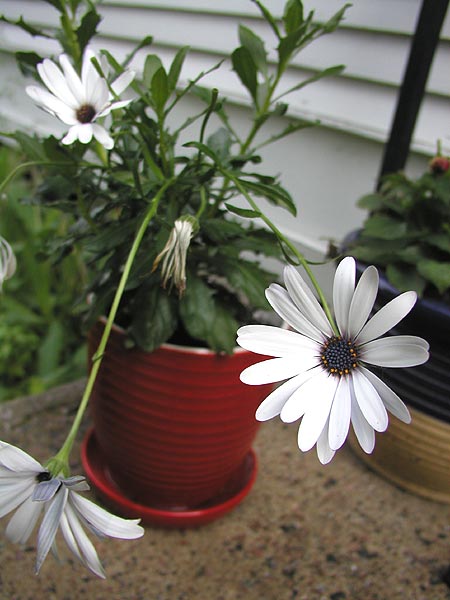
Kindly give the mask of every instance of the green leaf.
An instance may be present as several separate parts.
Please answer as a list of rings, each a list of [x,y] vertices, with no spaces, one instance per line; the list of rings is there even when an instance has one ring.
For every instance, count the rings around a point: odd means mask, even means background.
[[[321,79],[325,77],[334,76],[340,74],[344,70],[345,66],[343,65],[335,65],[337,66],[330,67],[306,79],[292,87],[287,90],[278,96],[277,95],[277,100],[295,91],[302,89],[308,85]]]
[[[209,137],[207,141],[207,145],[219,158],[223,160],[229,156],[231,147],[232,141],[229,131],[223,127],[221,127]]]
[[[97,26],[101,20],[100,16],[94,8],[85,13],[82,18],[81,22],[78,28],[75,33],[77,37],[80,48],[82,54],[88,45],[91,39],[97,32]]]
[[[239,29],[239,38],[242,46],[247,49],[258,71],[265,75],[267,75],[268,68],[267,53],[265,49],[263,40],[259,37],[250,29],[240,24]]]
[[[40,141],[36,137],[32,137],[22,132],[18,131],[13,134],[14,138],[27,156],[28,160],[41,161],[45,161],[46,157],[44,150]]]
[[[322,27],[324,33],[331,33],[337,29],[343,19],[344,15],[346,11],[352,5],[349,3],[347,3],[328,20]]]
[[[17,27],[25,31],[29,34],[34,37],[39,36],[46,38],[51,38],[51,36],[47,34],[41,29],[39,29],[28,23],[24,21],[22,16],[16,21],[7,18],[3,15],[0,15],[0,22],[4,22]]]
[[[169,91],[168,84],[167,75],[163,67],[160,67],[153,76],[151,82],[151,90],[152,96],[155,106],[157,113],[161,113],[163,110],[169,96]]]
[[[396,220],[384,215],[379,215],[375,214],[367,219],[364,226],[365,230],[365,234],[369,237],[378,238],[384,240],[394,240],[398,238],[402,238],[406,235],[407,229],[406,223]]]
[[[41,56],[34,52],[16,52],[15,55],[19,68],[21,72],[24,76],[36,77],[37,70],[36,68],[39,63],[43,60]]]
[[[263,16],[266,21],[270,26],[278,39],[281,39],[281,35],[277,25],[276,19],[274,17],[266,7],[258,0],[253,0],[260,10]]]
[[[167,80],[168,80],[168,87],[170,94],[175,90],[181,71],[185,58],[189,50],[189,46],[185,46],[179,50],[174,58],[170,67]]]
[[[46,334],[40,345],[38,355],[38,375],[41,377],[45,377],[55,369],[60,363],[60,359],[65,346],[65,328],[59,320],[54,319],[50,323]]]
[[[239,77],[243,85],[247,89],[254,100],[256,101],[257,93],[257,69],[252,56],[248,48],[242,46],[233,51],[231,56],[233,68]]]
[[[301,0],[289,0],[285,6],[283,17],[283,22],[286,33],[290,33],[294,31],[300,27],[303,22],[303,5]]]
[[[428,280],[436,287],[440,294],[443,294],[450,289],[450,262],[442,262],[429,259],[420,261],[417,265],[417,269],[420,274]]]
[[[153,351],[172,336],[176,329],[178,322],[175,303],[169,295],[153,280],[153,286],[143,288],[141,287],[136,294],[136,299],[133,306],[132,321],[129,331],[138,346],[149,352]]]
[[[432,246],[441,250],[445,252],[450,253],[450,235],[443,233],[435,233],[437,234],[427,235],[426,242]]]
[[[270,202],[278,206],[281,206],[287,209],[291,214],[296,215],[297,211],[294,201],[288,192],[278,184],[273,183],[271,184],[267,184],[260,182],[254,182],[240,178],[239,182],[248,190],[259,196],[266,198]]]
[[[187,275],[187,280],[186,289],[179,306],[180,314],[184,327],[191,337],[200,340],[207,340],[210,333],[210,329],[215,317],[215,306],[213,298],[213,291],[202,280],[192,273],[190,271]]]
[[[357,202],[357,206],[363,209],[370,211],[375,211],[381,209],[384,205],[381,195],[377,193],[371,193],[361,197]]]
[[[251,209],[246,209],[235,206],[228,203],[224,203],[228,211],[241,217],[248,218],[256,218],[261,216],[261,213],[253,210]]]
[[[228,280],[234,288],[239,294],[243,294],[248,298],[250,305],[258,309],[268,309],[269,305],[265,297],[265,291],[268,284],[267,278],[268,274],[260,268],[258,264],[253,263],[242,260],[229,262],[224,262],[223,267],[223,271]]]
[[[390,283],[401,292],[413,290],[420,296],[422,295],[426,285],[424,278],[419,275],[415,266],[411,266],[403,264],[389,264],[386,268],[386,275]]]
[[[210,328],[207,341],[210,347],[217,352],[224,352],[231,354],[236,346],[236,333],[239,327],[239,325],[232,315],[228,307],[217,303],[216,306],[214,319],[210,325]]]
[[[163,67],[162,63],[159,57],[153,54],[149,54],[146,58],[144,65],[143,76],[143,82],[146,87],[150,88],[153,77],[157,71]]]

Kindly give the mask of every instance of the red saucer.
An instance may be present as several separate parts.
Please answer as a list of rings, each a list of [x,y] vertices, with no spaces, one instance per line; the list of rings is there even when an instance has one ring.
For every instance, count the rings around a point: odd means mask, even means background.
[[[117,510],[122,516],[130,518],[141,518],[144,524],[156,525],[176,528],[197,527],[208,523],[226,514],[236,507],[249,493],[255,481],[257,472],[257,460],[254,451],[250,450],[236,474],[228,484],[220,496],[195,509],[183,510],[167,510],[139,504],[127,498],[112,479],[104,462],[93,429],[90,429],[82,442],[81,455],[82,464],[88,479],[98,494],[108,506]]]

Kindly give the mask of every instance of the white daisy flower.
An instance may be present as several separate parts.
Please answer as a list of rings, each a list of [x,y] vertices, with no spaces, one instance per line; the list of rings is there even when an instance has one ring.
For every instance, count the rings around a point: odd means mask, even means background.
[[[9,243],[5,239],[0,236],[0,291],[1,291],[3,282],[13,276],[16,270],[16,259],[13,251]]]
[[[112,514],[77,493],[90,489],[83,476],[68,477],[53,477],[40,463],[18,448],[0,441],[0,518],[17,508],[6,529],[6,536],[10,541],[23,544],[27,542],[35,527],[40,515],[44,512],[37,539],[37,549],[36,572],[38,573],[50,549],[56,550],[55,539],[57,531],[61,529],[62,534],[69,548],[80,561],[95,574],[104,579],[105,574],[95,548],[85,532],[84,528],[101,537],[105,536],[124,539],[136,539],[144,534],[143,528],[138,524],[140,520],[123,519]]]
[[[98,59],[93,51],[86,50],[83,58],[81,78],[76,72],[67,55],[62,54],[59,58],[61,69],[50,59],[46,59],[37,66],[38,72],[48,91],[38,86],[28,86],[25,91],[40,107],[58,118],[71,128],[61,142],[67,145],[77,140],[85,144],[90,142],[93,136],[108,150],[114,147],[114,141],[104,127],[94,121],[109,114],[111,110],[117,109],[127,105],[132,100],[113,101],[115,97],[119,96],[132,81],[135,73],[129,70],[124,71],[111,85],[113,93],[109,91],[107,81],[97,71],[91,59],[96,58],[100,64],[106,76],[107,64],[103,59]]]
[[[388,411],[406,423],[410,422],[410,414],[401,399],[365,366],[392,367],[410,367],[424,363],[428,358],[429,344],[420,337],[404,335],[381,337],[402,320],[414,306],[417,297],[415,292],[405,292],[388,303],[369,319],[378,292],[378,272],[374,266],[366,268],[355,288],[356,268],[354,259],[348,256],[339,265],[334,278],[333,301],[339,336],[335,332],[323,309],[307,285],[294,267],[288,265],[283,272],[286,288],[272,283],[266,291],[268,301],[281,318],[295,331],[263,325],[250,325],[239,328],[237,343],[246,350],[274,357],[250,366],[241,373],[241,379],[245,384],[254,385],[286,381],[272,392],[257,409],[256,419],[264,421],[279,415],[284,422],[290,423],[302,418],[298,434],[299,450],[308,451],[316,444],[319,460],[324,464],[329,462],[345,441],[351,423],[360,445],[366,453],[371,453],[375,443],[375,431],[383,432],[388,426]]]

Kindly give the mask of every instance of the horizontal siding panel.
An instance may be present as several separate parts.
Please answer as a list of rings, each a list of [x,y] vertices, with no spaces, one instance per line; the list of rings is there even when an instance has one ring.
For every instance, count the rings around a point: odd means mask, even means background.
[[[344,25],[353,28],[384,31],[394,33],[410,34],[414,29],[421,4],[421,0],[355,0],[346,14]],[[230,14],[234,15],[258,17],[260,13],[256,6],[249,0],[127,0],[105,0],[104,5],[121,6],[127,9],[132,6],[166,10],[176,10],[190,12],[204,12],[214,14]],[[305,12],[313,10],[318,21],[325,21],[336,12],[346,3],[342,0],[304,0]],[[281,16],[284,4],[284,0],[265,0],[264,3],[274,15]],[[444,38],[450,39],[450,15],[448,14],[444,24],[442,34]]]
[[[294,85],[315,71],[339,62],[347,65],[344,75],[315,83],[289,98],[292,116],[314,120],[320,119],[324,126],[384,142],[388,135],[397,97],[397,88],[402,77],[409,50],[410,39],[405,35],[388,35],[380,20],[388,14],[402,31],[414,25],[419,2],[412,0],[379,0],[375,3],[364,0],[360,0],[349,9],[346,24],[357,25],[350,18],[357,6],[361,26],[363,13],[370,16],[376,11],[379,20],[374,19],[372,29],[376,26],[383,29],[384,33],[344,28],[319,40],[304,51],[287,74],[285,81],[286,88]],[[237,26],[239,22],[249,25],[265,39],[271,39],[264,22],[248,18],[248,14],[258,14],[252,2],[243,0],[206,2],[170,0],[164,3],[109,0],[99,7],[104,17],[100,29],[105,39],[96,40],[100,47],[105,46],[119,58],[126,55],[132,42],[152,33],[158,39],[153,48],[168,65],[179,45],[191,45],[193,49],[186,62],[183,75],[186,80],[209,68],[237,45]],[[436,54],[412,146],[418,152],[432,153],[439,136],[446,148],[450,143],[450,80],[447,76],[450,59],[450,43],[442,42]],[[0,0],[0,11],[14,19],[23,14],[26,19],[38,23],[52,24],[56,22],[56,11],[48,4],[34,0],[16,1]],[[57,51],[57,46],[45,40],[32,38],[14,28],[0,24],[3,48],[10,50],[25,49],[51,53]],[[246,95],[227,64],[210,76],[209,83],[216,86],[236,103],[247,103]],[[317,16],[329,16],[341,6],[341,2],[319,0],[315,3]],[[275,12],[281,10],[282,2],[273,0],[266,3]],[[136,68],[142,68],[143,58],[142,54]],[[237,14],[247,15],[238,19]],[[224,14],[236,11],[232,16]]]
[[[227,55],[238,45],[238,23],[249,26],[265,40],[271,59],[275,60],[274,39],[265,23],[232,16],[215,16],[210,13],[188,13],[183,15],[157,8],[125,7],[126,3],[114,6],[110,2],[100,7],[103,19],[99,29],[105,36],[125,38],[135,42],[147,35],[154,35],[155,44],[173,46],[188,45],[196,50]],[[406,36],[390,36],[385,33],[351,30],[343,28],[330,35],[326,35],[306,49],[294,60],[294,64],[316,71],[337,63],[346,65],[344,76],[396,86],[402,78],[410,46],[410,39]],[[447,74],[450,61],[450,43],[441,43],[436,53],[428,84],[429,93],[450,95],[450,79]],[[10,4],[8,13],[15,18],[22,14],[37,24],[56,24],[56,12],[47,4],[44,11],[35,0]],[[0,0],[0,12],[7,2]],[[239,4],[247,4],[241,0]],[[198,3],[183,3],[192,5]]]

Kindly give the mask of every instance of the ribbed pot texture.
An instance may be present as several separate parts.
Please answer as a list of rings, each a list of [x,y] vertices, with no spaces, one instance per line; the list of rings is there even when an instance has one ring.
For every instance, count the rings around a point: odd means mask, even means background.
[[[124,347],[124,334],[119,328],[113,328],[94,389],[91,406],[96,438],[111,477],[127,497],[142,504],[159,508],[178,510],[197,508],[219,495],[247,456],[259,426],[254,416],[256,408],[270,391],[272,386],[248,386],[239,381],[239,374],[244,368],[264,358],[238,348],[232,355],[219,355],[207,349],[195,349],[167,344],[150,353]],[[89,333],[89,356],[96,350],[104,325],[99,321]]]

